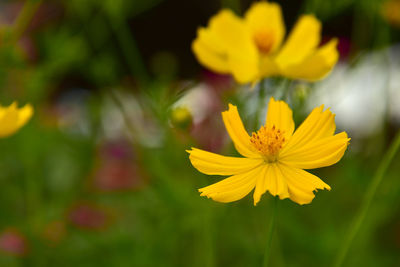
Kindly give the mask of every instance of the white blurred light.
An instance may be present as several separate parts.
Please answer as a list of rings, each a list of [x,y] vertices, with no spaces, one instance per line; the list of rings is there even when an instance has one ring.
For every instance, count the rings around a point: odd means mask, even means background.
[[[386,113],[388,110],[388,101],[399,101],[398,90],[396,90],[397,96],[393,95],[389,96],[389,93],[394,93],[389,88],[389,84],[400,84],[400,79],[392,72],[399,72],[399,66],[394,70],[391,62],[394,58],[399,59],[398,53],[393,53],[393,49],[386,49],[361,56],[357,63],[353,67],[347,63],[342,63],[338,64],[330,75],[326,79],[321,82],[316,84],[315,89],[308,99],[308,106],[310,109],[319,105],[324,104],[326,108],[330,108],[336,115],[336,122],[339,129],[344,129],[349,132],[352,137],[362,137],[367,136],[381,129],[385,120]],[[399,107],[396,114],[400,114]]]

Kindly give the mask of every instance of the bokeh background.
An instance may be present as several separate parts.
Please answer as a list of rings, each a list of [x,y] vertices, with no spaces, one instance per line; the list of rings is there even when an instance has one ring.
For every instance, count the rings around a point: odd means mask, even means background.
[[[0,266],[261,266],[273,198],[266,194],[255,208],[250,196],[234,203],[222,204],[200,197],[197,189],[221,179],[200,174],[190,164],[185,150],[193,146],[228,155],[236,154],[224,129],[220,113],[230,103],[236,103],[250,132],[259,128],[253,125],[257,88],[236,85],[231,77],[219,75],[201,68],[190,48],[198,27],[206,25],[209,18],[225,6],[242,15],[252,2],[247,0],[104,0],[12,1],[0,0],[0,103],[7,106],[15,99],[21,104],[32,103],[35,109],[34,118],[14,136],[0,140]],[[280,1],[288,30],[302,13],[314,13],[323,23],[323,41],[335,36],[339,38],[340,61],[327,79],[314,84],[293,82],[289,94],[302,106],[296,109],[296,126],[313,107],[324,104],[335,113],[338,130],[346,130],[353,140],[345,156],[337,165],[313,171],[332,187],[332,191],[320,191],[310,205],[301,206],[289,200],[280,201],[276,229],[272,245],[271,266],[330,266],[339,250],[363,199],[374,172],[400,126],[400,0],[292,0]],[[400,259],[400,155],[396,155],[385,176],[345,261],[344,266],[398,266]]]

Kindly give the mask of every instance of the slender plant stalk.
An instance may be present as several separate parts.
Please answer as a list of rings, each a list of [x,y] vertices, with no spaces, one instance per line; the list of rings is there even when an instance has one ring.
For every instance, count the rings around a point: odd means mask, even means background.
[[[258,130],[258,129],[261,125],[261,111],[265,105],[266,104],[266,100],[265,95],[266,97],[266,91],[265,80],[261,80],[259,83],[259,89],[258,93],[257,106],[254,123],[253,128],[254,130]]]
[[[267,241],[264,254],[263,265],[265,267],[269,266],[269,264],[271,249],[272,241],[275,229],[276,220],[277,212],[278,198],[276,197],[274,197],[273,202],[273,207],[269,225],[267,237]]]
[[[137,132],[128,115],[126,112],[124,105],[115,91],[111,90],[109,90],[107,95],[112,99],[114,103],[118,108],[121,113],[123,119],[126,127],[127,128],[131,138],[131,140],[134,144],[134,138],[137,134]]]
[[[12,44],[18,41],[26,30],[33,17],[40,5],[42,1],[43,0],[27,0],[24,5],[14,24],[12,28],[11,39],[9,40]]]
[[[365,219],[368,211],[371,205],[372,201],[381,182],[389,166],[400,147],[400,130],[396,136],[389,149],[381,161],[373,177],[363,201],[361,207],[359,211],[354,219],[348,235],[346,235],[346,238],[337,256],[333,266],[338,267],[342,265],[351,246],[353,241]]]
[[[108,18],[113,31],[119,43],[121,49],[125,57],[131,73],[141,84],[148,82],[149,78],[148,74],[146,69],[141,55],[137,45],[136,41],[130,31],[125,18],[121,18],[113,16],[108,13]]]

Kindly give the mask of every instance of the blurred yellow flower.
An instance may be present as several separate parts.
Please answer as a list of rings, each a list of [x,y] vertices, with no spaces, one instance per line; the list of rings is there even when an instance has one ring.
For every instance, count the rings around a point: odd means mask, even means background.
[[[399,27],[400,27],[400,0],[391,0],[383,2],[382,7],[381,14],[382,12],[383,17],[386,21],[394,26]]]
[[[18,131],[22,126],[26,124],[33,114],[33,110],[32,105],[28,104],[21,108],[18,108],[17,103],[13,102],[10,106],[6,107],[0,106],[0,138],[6,137],[11,135]]]
[[[216,154],[195,148],[187,151],[192,164],[198,171],[210,175],[225,175],[230,177],[209,186],[199,189],[201,196],[205,196],[219,202],[230,202],[238,200],[246,196],[255,187],[253,196],[255,205],[259,202],[262,195],[267,191],[274,196],[278,196],[282,199],[288,198],[299,204],[306,204],[311,202],[314,197],[313,191],[319,189],[327,189],[331,187],[314,175],[303,170],[329,166],[337,162],[342,158],[350,140],[345,132],[334,134],[336,126],[334,120],[334,115],[328,109],[324,111],[322,106],[315,108],[295,132],[295,127],[292,115],[292,111],[284,101],[275,101],[272,97],[269,103],[265,126],[250,136],[247,133],[239,116],[236,106],[229,105],[229,110],[222,113],[224,124],[237,150],[243,157],[229,157]]]
[[[300,17],[286,41],[282,44],[285,34],[285,28],[279,4],[262,1],[253,4],[242,19],[235,15],[232,11],[225,9],[210,19],[208,27],[198,29],[197,37],[192,44],[192,49],[200,63],[217,73],[230,74],[240,83],[254,82],[266,77],[275,76],[283,76],[293,79],[301,79],[309,81],[313,81],[321,79],[329,73],[338,60],[337,39],[333,39],[324,45],[318,48],[320,40],[321,23],[312,15],[304,15]]]

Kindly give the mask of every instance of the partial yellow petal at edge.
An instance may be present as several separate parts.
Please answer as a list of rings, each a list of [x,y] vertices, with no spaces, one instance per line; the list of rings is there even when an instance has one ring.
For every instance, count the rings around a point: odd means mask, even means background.
[[[25,106],[20,109],[19,110],[18,126],[20,127],[26,124],[32,116],[34,112],[34,111],[33,107],[29,104],[26,104]]]
[[[16,101],[7,107],[0,107],[0,137],[6,137],[11,135],[18,131],[31,117],[33,113],[33,109],[31,105],[27,104],[22,109],[18,109]]]
[[[193,148],[190,150],[186,151],[190,154],[189,158],[193,166],[199,171],[205,174],[212,175],[233,175],[252,170],[263,163],[263,159],[253,159],[247,158],[229,157],[220,155],[199,149]]]

